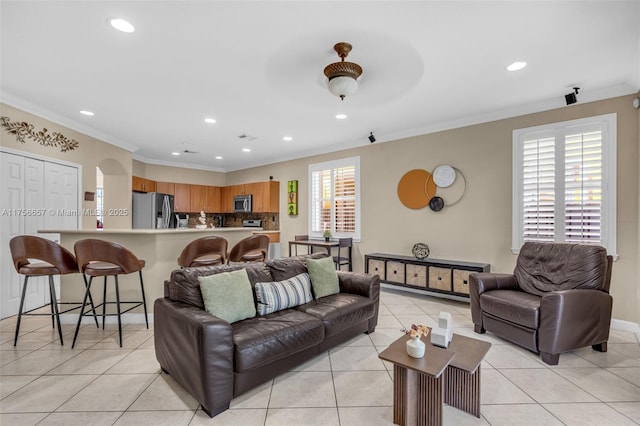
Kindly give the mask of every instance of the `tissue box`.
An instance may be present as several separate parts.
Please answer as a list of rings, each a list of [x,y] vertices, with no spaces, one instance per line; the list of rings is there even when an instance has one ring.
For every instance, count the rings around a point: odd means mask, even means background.
[[[439,316],[438,327],[432,329],[430,334],[431,338],[431,343],[434,345],[446,348],[450,342],[452,338],[453,331],[452,330],[452,321],[451,314],[447,312],[441,312]]]

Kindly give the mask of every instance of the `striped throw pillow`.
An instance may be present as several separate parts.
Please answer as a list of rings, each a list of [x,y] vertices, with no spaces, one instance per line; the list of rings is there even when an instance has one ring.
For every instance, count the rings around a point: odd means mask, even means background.
[[[264,315],[292,307],[307,303],[313,300],[311,289],[310,279],[308,273],[302,273],[287,280],[276,282],[270,282],[256,283],[255,288],[256,295],[258,302],[257,307],[258,315]]]

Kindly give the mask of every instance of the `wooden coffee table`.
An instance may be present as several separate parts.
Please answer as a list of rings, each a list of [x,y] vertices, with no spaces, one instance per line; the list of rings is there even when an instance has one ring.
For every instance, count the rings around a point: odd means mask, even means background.
[[[425,357],[417,359],[407,356],[406,343],[410,336],[402,336],[379,354],[379,358],[394,364],[394,423],[404,426],[413,426],[442,425],[442,406],[443,402],[476,416],[480,417],[480,368],[482,360],[490,348],[490,343],[467,337],[454,334],[452,341],[447,349],[436,347],[425,341],[426,348]]]
[[[477,417],[480,417],[480,379],[481,363],[491,346],[491,343],[484,341],[460,335],[454,334],[452,340],[447,349],[455,353],[455,357],[449,364],[445,373],[444,399],[444,403],[460,409]]]

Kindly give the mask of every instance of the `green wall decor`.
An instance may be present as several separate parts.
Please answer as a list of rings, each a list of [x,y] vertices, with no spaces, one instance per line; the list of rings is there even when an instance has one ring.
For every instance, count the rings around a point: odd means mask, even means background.
[[[287,182],[288,199],[287,206],[288,216],[297,216],[298,212],[298,180],[292,180]]]

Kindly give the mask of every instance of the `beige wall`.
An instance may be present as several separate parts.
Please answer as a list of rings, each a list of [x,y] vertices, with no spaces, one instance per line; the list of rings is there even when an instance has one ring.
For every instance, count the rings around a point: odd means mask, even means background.
[[[4,131],[0,131],[0,144],[11,148],[78,163],[83,166],[83,191],[95,190],[95,167],[106,159],[113,159],[122,164],[128,175],[120,179],[120,198],[108,201],[117,207],[119,202],[130,206],[130,175],[134,174],[156,180],[214,185],[225,185],[268,180],[269,175],[280,182],[280,194],[286,194],[286,181],[295,179],[299,180],[299,216],[280,215],[280,227],[284,254],[287,250],[286,241],[293,239],[293,235],[307,233],[308,211],[308,164],[352,156],[360,156],[361,165],[362,241],[355,246],[355,270],[362,271],[364,254],[375,252],[409,254],[413,244],[420,241],[430,245],[431,257],[490,263],[494,272],[511,272],[515,263],[515,256],[511,253],[512,133],[514,129],[616,112],[618,120],[618,174],[617,239],[619,259],[614,265],[612,289],[614,300],[614,318],[640,323],[640,258],[639,241],[640,177],[638,169],[640,158],[640,112],[631,107],[632,95],[471,126],[385,143],[377,143],[358,148],[224,174],[220,173],[146,164],[131,160],[129,152],[2,104],[2,114],[14,120],[24,120],[53,131],[59,131],[81,142],[80,149],[64,154],[29,141],[22,145]],[[437,213],[428,209],[412,210],[405,208],[396,197],[397,183],[404,173],[416,167],[432,171],[439,164],[451,164],[462,171],[467,181],[467,190],[463,199],[456,205]],[[280,196],[280,210],[286,212],[286,197]],[[88,228],[94,225],[85,218],[83,226]],[[90,203],[84,202],[83,207],[90,208]]]
[[[100,165],[105,177],[105,209],[126,209],[131,212],[131,173],[132,161],[130,152],[55,123],[4,104],[0,103],[0,115],[9,117],[11,121],[24,121],[34,125],[34,130],[39,131],[43,128],[48,129],[49,133],[58,132],[70,139],[76,139],[79,143],[79,147],[71,151],[61,153],[58,148],[41,146],[38,142],[26,138],[24,143],[18,142],[15,136],[8,133],[4,128],[0,129],[0,146],[28,153],[82,165],[81,193],[87,191],[96,192],[96,167]],[[131,228],[131,216],[104,216],[104,226],[111,228]],[[91,229],[96,227],[96,216],[83,216],[81,225],[83,229]],[[83,200],[81,205],[83,209],[95,209],[97,203]]]
[[[225,173],[210,171],[184,168],[151,164],[147,164],[133,159],[133,174],[137,176],[153,180],[166,182],[196,184],[200,185],[221,186],[225,186]]]
[[[308,164],[352,156],[360,155],[361,173],[362,241],[354,247],[355,270],[364,271],[364,254],[378,252],[410,255],[412,245],[417,242],[428,243],[433,258],[488,262],[494,272],[512,272],[516,258],[511,252],[512,154],[512,133],[514,129],[616,112],[618,143],[617,149],[618,165],[617,250],[620,257],[614,265],[612,289],[614,300],[614,318],[635,322],[640,322],[639,264],[639,197],[640,179],[638,169],[640,135],[639,112],[631,107],[632,95],[569,107],[384,143],[375,143],[364,147],[229,173],[226,178],[227,184],[233,184],[261,180],[270,175],[281,182],[281,194],[286,194],[286,180],[299,180],[299,213],[298,217],[279,216],[283,254],[287,249],[286,242],[298,234],[306,234],[308,225]],[[439,164],[450,164],[461,170],[467,181],[467,190],[463,199],[456,205],[436,213],[429,209],[411,210],[401,205],[396,192],[398,182],[404,173],[416,167],[432,171]],[[285,198],[281,197],[281,211],[285,211]]]

